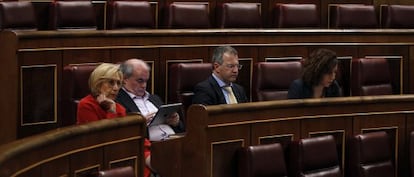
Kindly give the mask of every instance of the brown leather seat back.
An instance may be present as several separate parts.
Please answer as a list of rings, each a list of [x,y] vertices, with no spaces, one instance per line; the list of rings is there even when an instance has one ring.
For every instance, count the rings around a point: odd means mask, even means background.
[[[175,2],[170,4],[168,9],[167,24],[168,22],[167,27],[170,28],[209,28],[210,26],[209,7],[209,3],[207,2]]]
[[[267,176],[278,177],[282,177],[287,176],[287,172],[285,162],[284,154],[282,146],[278,142],[273,144],[268,144],[262,145],[250,146],[243,148],[238,151],[238,169],[239,177],[263,177]]]
[[[168,90],[168,102],[183,102],[184,114],[187,109],[192,103],[193,89],[196,84],[206,79],[211,75],[212,71],[212,67],[211,63],[176,63],[178,64],[173,64],[169,67]]]
[[[301,68],[301,64],[300,60],[296,61],[272,62],[260,62],[256,63],[254,69],[253,73],[252,88],[252,101],[265,101],[274,100],[287,99],[287,94],[290,86],[292,82],[300,77]]]
[[[70,65],[65,66],[63,71],[62,100],[62,125],[71,125],[76,124],[76,119],[77,105],[80,99],[90,94],[89,84],[88,83],[89,77],[92,72],[99,64],[97,63],[88,64]]]
[[[373,5],[356,4],[336,4],[329,7],[330,27],[333,28],[343,28],[348,29],[352,28],[356,29],[361,28],[377,28],[379,27],[375,9]]]
[[[0,26],[1,30],[7,29],[18,30],[37,30],[37,26],[36,17],[32,3],[28,1],[6,1],[4,2],[0,2]]]
[[[374,132],[357,135],[352,139],[349,152],[350,156],[350,172],[356,177],[395,177],[395,171],[392,160],[391,150],[391,146],[389,138],[386,132],[378,131],[379,132]]]
[[[150,3],[147,1],[112,1],[109,4],[108,12],[109,10],[109,16],[108,29],[150,29],[155,27],[155,19],[153,10]]]
[[[362,58],[358,59],[354,59],[352,62],[352,74],[351,87],[352,95],[356,96],[361,95],[359,96],[374,95],[388,95],[393,94],[393,91],[389,65],[387,60],[383,58]]]
[[[414,28],[414,21],[412,20],[412,16],[414,13],[414,5],[382,5],[381,8],[381,23],[382,27],[387,28]]]
[[[335,140],[332,135],[326,135],[328,136],[315,137],[303,139],[297,142],[292,142],[291,151],[291,158],[290,156],[291,164],[290,169],[291,175],[296,176],[309,177],[313,176],[322,177],[342,177],[341,168],[339,164],[337,149]]]
[[[91,1],[55,1],[51,3],[51,8],[50,28],[55,30],[76,29],[97,29],[95,11],[93,5]]]
[[[320,18],[319,11],[317,8],[316,4],[290,4],[276,3],[274,10],[274,27],[281,28],[316,28],[320,27]]]
[[[220,24],[220,28],[259,28],[262,26],[261,11],[261,5],[262,4],[258,3],[233,2],[235,3],[226,3],[222,4],[221,13],[221,19],[219,19]]]

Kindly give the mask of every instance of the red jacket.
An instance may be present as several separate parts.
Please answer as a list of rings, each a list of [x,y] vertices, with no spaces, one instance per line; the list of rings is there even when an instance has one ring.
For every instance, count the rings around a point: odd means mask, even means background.
[[[99,104],[96,100],[92,95],[88,95],[80,100],[77,110],[77,124],[81,124],[99,120],[104,119],[108,119],[113,118],[122,117],[126,116],[126,112],[125,108],[121,105],[117,103],[116,104],[116,113],[114,113],[108,112],[102,109]],[[146,158],[151,155],[150,154],[150,148],[151,144],[149,140],[145,138],[144,147],[144,157]],[[150,170],[147,166],[144,170],[144,175],[145,177],[149,177],[150,175]]]

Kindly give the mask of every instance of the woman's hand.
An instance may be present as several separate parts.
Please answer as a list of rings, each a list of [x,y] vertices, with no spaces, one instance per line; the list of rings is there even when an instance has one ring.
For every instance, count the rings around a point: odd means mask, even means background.
[[[166,123],[171,126],[175,127],[179,125],[179,119],[180,121],[179,115],[178,113],[174,113],[172,114],[166,119]]]
[[[99,94],[101,95],[98,95],[96,99],[97,101],[104,110],[112,113],[116,113],[116,102],[115,104],[114,100],[108,98],[103,94]]]

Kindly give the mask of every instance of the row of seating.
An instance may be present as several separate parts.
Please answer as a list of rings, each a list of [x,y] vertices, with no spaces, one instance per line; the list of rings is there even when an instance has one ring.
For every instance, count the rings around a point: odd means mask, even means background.
[[[168,5],[165,15],[165,26],[168,28],[262,28],[261,3],[236,2],[219,4],[217,8],[217,24],[211,24],[211,18],[209,12],[210,8],[208,2],[174,2]],[[378,19],[373,5],[355,4],[330,4],[329,9],[329,27],[334,28],[414,28],[414,23],[411,19],[411,14],[414,13],[414,6],[406,5],[381,5],[380,17]],[[158,8],[156,2],[140,1],[110,1],[108,5],[107,25],[107,29],[151,29],[158,28]],[[97,19],[94,7],[91,1],[60,1],[58,0],[51,3],[49,25],[51,30],[74,29],[97,29]],[[286,4],[278,3],[274,5],[273,27],[278,28],[320,28],[320,16],[318,8],[316,4]],[[23,1],[13,1],[11,2],[0,2],[1,29],[23,29],[36,30],[37,26],[35,12],[31,2]]]
[[[238,165],[239,177],[261,177],[265,176],[282,177],[286,176],[297,177],[317,176],[318,177],[340,177],[344,176],[344,170],[338,157],[337,144],[333,136],[330,135],[326,136],[314,137],[292,142],[289,146],[287,150],[279,143],[250,146],[242,148],[238,153]],[[392,146],[390,139],[386,132],[380,131],[367,133],[360,134],[352,138],[347,148],[348,152],[347,161],[349,165],[346,170],[347,176],[356,177],[396,177],[395,162],[393,157]],[[414,153],[414,131],[411,135],[411,145],[410,150]],[[411,152],[411,164],[414,163],[413,155]]]
[[[287,99],[287,93],[291,83],[296,79],[300,77],[302,65],[300,59],[296,60],[279,62],[260,62],[255,65],[253,69],[252,84],[252,101],[263,101]],[[393,89],[388,62],[385,58],[361,58],[359,59],[354,59],[352,63],[352,68],[351,83],[353,95],[384,95],[393,94]],[[197,83],[206,79],[212,72],[211,63],[177,63],[169,66],[168,73],[167,102],[182,102],[184,112],[192,104],[193,88]],[[63,121],[69,121],[63,124],[67,125],[75,123],[77,101],[84,97],[89,93],[88,84],[88,79],[90,74],[98,64],[77,64],[75,65],[69,65],[64,68],[63,77],[65,86],[62,87],[64,96],[63,101],[64,115]]]

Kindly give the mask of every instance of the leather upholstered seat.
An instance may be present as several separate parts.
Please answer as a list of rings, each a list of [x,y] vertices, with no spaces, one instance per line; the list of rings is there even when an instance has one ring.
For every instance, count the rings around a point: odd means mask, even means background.
[[[316,28],[320,26],[320,16],[316,4],[288,4],[278,3],[275,5],[274,12],[274,19],[273,26],[279,28]]]
[[[153,10],[149,1],[127,1],[113,1],[109,3],[109,10],[108,8],[109,14],[108,29],[150,29],[155,28],[155,19]]]
[[[278,143],[274,143],[272,144],[258,145],[254,146],[250,146],[243,148],[238,151],[238,167],[239,177],[283,177],[287,176],[287,172],[285,162],[284,154],[282,146]]]
[[[414,5],[382,5],[381,8],[381,26],[385,28],[414,28],[414,22],[412,19],[414,12]]]
[[[374,132],[361,134],[357,135],[351,140],[349,154],[350,163],[349,169],[351,173],[352,177],[395,177],[395,171],[392,159],[392,154],[390,141],[388,136],[386,132],[382,131],[377,131],[379,132]]]
[[[175,2],[170,4],[168,10],[167,23],[167,27],[170,28],[209,28],[210,26],[209,7],[209,3],[207,2]]]
[[[310,138],[302,139],[297,142],[296,141],[292,142],[291,150],[290,163],[290,175],[294,177],[342,177],[341,167],[339,163],[337,149],[335,140],[331,134],[326,136],[314,137]]]
[[[236,2],[235,2],[233,3],[226,3],[222,4],[221,12],[221,19],[219,19],[220,24],[220,28],[259,28],[262,26],[261,11],[261,4],[259,3]]]
[[[352,62],[351,91],[353,96],[379,95],[388,95],[393,94],[393,91],[389,66],[388,61],[383,58],[362,58],[358,59],[354,59]]]
[[[375,9],[373,5],[355,4],[333,4],[335,5],[330,5],[329,10],[330,26],[331,28],[352,29],[377,28],[379,27],[376,13]]]
[[[287,94],[290,86],[292,82],[300,77],[301,67],[301,63],[298,59],[298,61],[272,62],[260,62],[256,63],[253,71],[252,88],[252,101],[265,101],[274,100],[287,99]]]
[[[6,1],[4,2],[0,2],[0,26],[1,30],[9,29],[14,30],[37,30],[37,25],[35,13],[32,3],[28,1]]]
[[[192,103],[193,89],[196,84],[206,79],[211,75],[212,71],[212,67],[211,63],[176,63],[178,64],[173,64],[169,67],[168,90],[168,102],[182,102],[183,104],[184,114],[187,109]]]
[[[95,11],[93,5],[91,1],[87,0],[88,1],[55,1],[51,3],[50,24],[50,28],[53,30],[62,30],[85,29],[97,29]]]
[[[90,64],[79,64],[69,65],[65,66],[63,71],[62,102],[62,125],[71,125],[76,124],[77,109],[77,105],[80,99],[84,97],[90,93],[89,85],[88,83],[89,77],[92,72],[99,64],[97,63]]]

